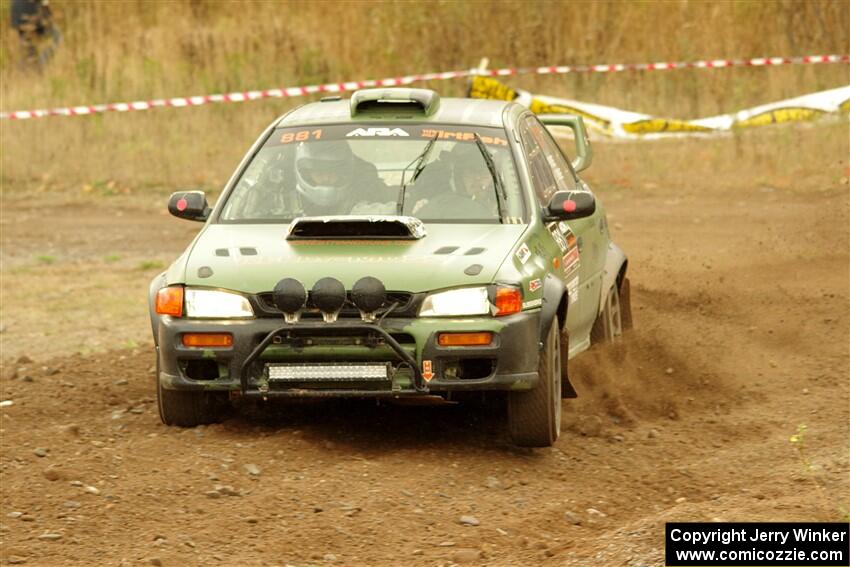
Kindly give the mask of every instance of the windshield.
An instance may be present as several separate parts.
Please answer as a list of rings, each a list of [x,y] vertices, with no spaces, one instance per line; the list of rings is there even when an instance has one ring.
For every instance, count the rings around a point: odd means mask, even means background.
[[[523,223],[526,215],[515,166],[503,129],[446,125],[384,125],[354,124],[285,128],[275,130],[244,171],[227,200],[219,219],[225,222],[287,222],[302,216],[400,214],[415,216],[426,222],[462,222]],[[495,183],[476,136],[491,155],[499,181]]]

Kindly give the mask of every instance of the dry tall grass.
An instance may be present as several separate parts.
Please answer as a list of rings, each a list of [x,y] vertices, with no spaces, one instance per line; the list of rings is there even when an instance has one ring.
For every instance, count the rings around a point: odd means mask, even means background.
[[[53,0],[54,13],[65,38],[51,64],[40,74],[20,70],[17,37],[3,26],[0,56],[0,107],[6,110],[143,99],[389,76],[423,71],[468,68],[486,55],[494,66],[601,63],[850,52],[850,3],[844,1],[638,2],[252,2],[220,1],[154,2],[142,0]],[[4,190],[21,188],[78,189],[87,183],[110,192],[107,183],[136,190],[151,186],[221,185],[257,132],[277,115],[304,98],[70,118],[56,118],[0,123],[0,163]],[[511,84],[536,91],[675,116],[697,117],[849,83],[847,64],[703,71],[699,70],[512,78]],[[461,95],[466,85],[459,80],[430,85],[447,94]],[[3,0],[0,7],[8,15],[8,0]]]

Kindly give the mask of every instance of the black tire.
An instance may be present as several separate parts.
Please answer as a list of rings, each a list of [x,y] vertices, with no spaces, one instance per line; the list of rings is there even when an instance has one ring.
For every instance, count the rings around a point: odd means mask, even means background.
[[[630,296],[630,282],[629,278],[624,278],[619,291],[620,295],[621,317],[623,331],[629,330],[633,328],[633,323]]]
[[[561,334],[560,350],[561,356],[561,395],[562,399],[570,399],[577,398],[578,394],[569,379],[568,369],[569,349],[569,336],[568,332],[564,331]]]
[[[561,403],[561,371],[560,330],[558,319],[554,319],[546,338],[543,349],[540,353],[538,368],[539,380],[534,389],[527,391],[510,392],[508,396],[508,419],[511,438],[516,445],[527,447],[547,447],[554,444],[560,433]]]
[[[608,291],[605,298],[603,307],[596,320],[591,331],[591,344],[603,342],[615,342],[621,337],[624,329],[624,322],[622,305],[618,287],[615,283]],[[631,319],[629,309],[629,320]]]
[[[158,408],[161,420],[164,424],[185,427],[191,427],[218,422],[224,417],[227,400],[226,393],[218,392],[171,390],[163,388],[160,379],[159,362],[157,361],[156,375]]]

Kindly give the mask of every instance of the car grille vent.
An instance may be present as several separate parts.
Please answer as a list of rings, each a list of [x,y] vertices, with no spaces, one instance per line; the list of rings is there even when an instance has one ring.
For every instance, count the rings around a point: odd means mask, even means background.
[[[437,255],[450,254],[458,250],[460,248],[457,246],[444,246],[434,251],[434,254]]]

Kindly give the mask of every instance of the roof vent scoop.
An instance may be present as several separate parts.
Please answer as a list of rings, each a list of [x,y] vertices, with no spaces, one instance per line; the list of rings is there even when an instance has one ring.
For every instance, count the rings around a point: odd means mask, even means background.
[[[372,116],[389,113],[422,114],[429,116],[435,113],[439,106],[440,99],[439,94],[432,90],[426,89],[400,88],[378,88],[374,89],[365,89],[354,92],[350,100],[352,117]]]
[[[342,215],[340,216],[300,217],[291,222],[287,240],[326,240],[330,239],[347,240],[375,239],[380,240],[417,240],[422,238],[427,234],[423,222],[414,217],[389,215]]]

